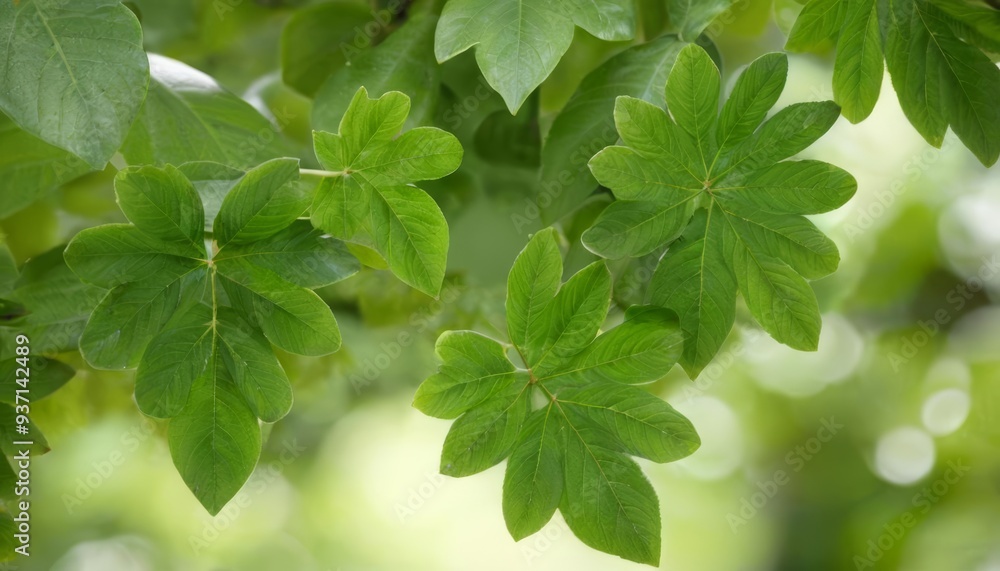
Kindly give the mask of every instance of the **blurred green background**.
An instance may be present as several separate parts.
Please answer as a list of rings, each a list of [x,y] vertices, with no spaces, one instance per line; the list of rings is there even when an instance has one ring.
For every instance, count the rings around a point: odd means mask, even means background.
[[[756,330],[744,309],[725,349],[695,382],[677,368],[652,388],[693,421],[704,442],[697,454],[671,465],[642,464],[660,496],[663,521],[663,569],[683,571],[887,569],[913,571],[1000,571],[1000,422],[1000,172],[986,170],[950,135],[941,151],[927,146],[902,115],[887,75],[879,103],[870,119],[855,127],[842,119],[808,154],[849,170],[859,180],[859,193],[846,207],[813,220],[838,243],[843,260],[839,272],[814,284],[825,319],[819,352],[799,354]],[[526,115],[510,155],[479,151],[509,147],[504,130],[482,128],[501,107],[495,94],[474,101],[442,97],[436,114],[460,118],[456,130],[468,151],[458,173],[427,187],[445,210],[451,230],[450,272],[440,301],[406,288],[385,271],[370,270],[319,293],[331,303],[343,330],[344,348],[333,356],[315,359],[281,355],[294,383],[296,403],[290,415],[269,429],[259,468],[223,513],[213,519],[193,498],[171,464],[161,424],[141,417],[132,400],[132,374],[89,370],[76,355],[67,357],[80,372],[66,387],[34,407],[34,420],[47,435],[53,451],[34,460],[32,556],[7,568],[68,571],[243,570],[635,570],[645,568],[584,547],[557,516],[542,532],[515,544],[505,530],[500,505],[502,465],[474,478],[455,480],[436,474],[440,446],[450,423],[425,417],[409,406],[416,385],[434,370],[433,342],[444,329],[473,329],[494,334],[502,322],[505,273],[538,222],[521,223],[535,193],[538,141],[585,74],[626,45],[598,41],[579,30],[571,50],[540,90],[538,120]],[[147,47],[204,71],[272,117],[283,116],[283,132],[309,161],[309,101],[281,83],[279,44],[285,22],[310,2],[271,0],[142,0],[128,3],[141,15]],[[122,218],[114,204],[111,168],[72,182],[0,223],[6,242],[19,262],[63,243],[82,228]],[[798,5],[788,0],[741,2],[711,30],[722,54],[726,79],[759,54],[780,49]],[[790,79],[778,108],[797,101],[829,99],[832,57],[790,55]],[[656,260],[614,264],[617,297],[624,305],[644,289]],[[606,201],[598,198],[562,225],[570,243],[567,274],[593,259],[573,240]],[[444,65],[445,78],[471,74],[470,54]]]

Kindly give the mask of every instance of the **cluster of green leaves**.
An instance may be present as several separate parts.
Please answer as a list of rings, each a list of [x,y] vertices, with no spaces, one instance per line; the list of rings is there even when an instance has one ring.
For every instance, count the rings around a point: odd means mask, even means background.
[[[563,266],[555,230],[549,228],[536,234],[517,258],[508,277],[506,307],[509,345],[471,331],[445,332],[436,343],[441,369],[420,386],[413,405],[430,416],[455,420],[445,440],[441,461],[441,473],[458,477],[478,473],[508,459],[503,488],[503,511],[509,532],[517,540],[539,531],[559,509],[573,533],[591,547],[642,563],[658,564],[660,552],[660,517],[656,494],[630,455],[661,463],[680,459],[697,450],[700,441],[689,421],[660,399],[635,385],[658,380],[674,365],[681,353],[683,338],[673,313],[653,306],[632,306],[622,323],[597,335],[607,316],[611,295],[611,277],[603,261],[590,264],[561,285]],[[510,360],[509,351],[515,351],[520,367]]]
[[[1000,88],[1000,70],[991,58],[1000,54],[1000,10],[975,0],[811,0],[803,8],[790,34],[786,48],[793,51],[821,50],[835,44],[837,51],[833,79],[835,100],[843,107],[844,117],[857,124],[872,112],[880,92],[885,61],[901,106],[908,119],[929,144],[939,148],[949,126],[984,165],[991,166],[1000,156],[1000,106],[995,104]]]
[[[652,303],[676,311],[687,341],[681,363],[693,378],[707,365],[720,348],[734,323],[736,296],[739,291],[753,316],[773,338],[796,349],[815,350],[821,326],[816,296],[804,278],[815,279],[832,273],[840,262],[836,246],[802,215],[825,212],[843,205],[856,191],[856,180],[843,170],[820,161],[783,161],[811,145],[829,129],[839,116],[839,108],[832,102],[795,103],[764,120],[783,89],[788,69],[784,54],[768,54],[754,61],[737,81],[720,113],[720,73],[706,51],[693,43],[680,51],[665,87],[667,110],[642,100],[625,96],[617,98],[614,111],[615,125],[624,145],[607,147],[592,158],[589,166],[599,182],[613,191],[617,200],[604,210],[582,238],[588,249],[606,258],[646,255],[669,246],[659,263],[649,288]]]
[[[323,355],[337,350],[342,342],[337,324],[328,306],[310,289],[340,281],[358,270],[357,262],[339,241],[326,237],[299,218],[310,206],[310,186],[300,183],[297,159],[274,159],[246,172],[232,182],[213,218],[207,218],[204,203],[215,199],[204,190],[221,164],[192,163],[176,167],[133,167],[120,171],[114,182],[118,203],[131,223],[93,227],[80,232],[66,248],[66,263],[86,282],[109,290],[93,312],[80,338],[80,351],[91,366],[101,369],[137,368],[135,395],[139,408],[149,416],[171,419],[169,430],[170,450],[181,476],[209,512],[216,514],[244,483],[255,466],[261,442],[258,419],[274,423],[286,414],[292,405],[291,385],[270,345],[301,355]]]

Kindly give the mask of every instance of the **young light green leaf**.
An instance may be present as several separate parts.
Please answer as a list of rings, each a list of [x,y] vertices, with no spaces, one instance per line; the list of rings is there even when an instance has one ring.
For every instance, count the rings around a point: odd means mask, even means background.
[[[542,0],[449,0],[442,13],[435,35],[435,55],[439,61],[445,61],[475,46],[477,62],[488,82],[504,99],[511,113],[515,114],[533,90],[548,77],[572,41],[574,24],[604,40],[625,40],[633,38],[634,16],[632,3],[622,0],[557,0],[553,2]]]
[[[454,136],[433,128],[418,128],[395,137],[403,126],[409,109],[409,99],[402,93],[390,92],[377,99],[369,99],[366,88],[361,87],[341,120],[339,134],[316,132],[314,136],[317,158],[332,173],[319,183],[312,209],[312,221],[315,226],[340,239],[374,249],[402,281],[430,295],[438,295],[445,272],[448,244],[448,229],[443,215],[434,200],[422,190],[407,184],[415,181],[440,178],[457,169],[462,157],[462,148]]]
[[[170,445],[176,466],[189,487],[207,509],[214,514],[234,495],[252,470],[261,444],[258,419],[273,423],[287,414],[292,405],[291,385],[269,343],[291,352],[316,356],[337,350],[342,340],[330,308],[309,287],[329,284],[355,272],[358,266],[341,244],[296,218],[308,207],[309,186],[298,182],[298,161],[288,159],[271,161],[244,173],[223,165],[205,162],[165,168],[148,167],[124,169],[116,178],[116,189],[123,211],[135,224],[113,224],[83,230],[66,249],[66,261],[80,277],[110,289],[90,318],[78,344],[84,356],[95,368],[136,368],[136,400],[143,412],[156,417],[171,418]],[[206,218],[202,196],[218,211],[212,228]],[[27,268],[23,278],[41,272]]]
[[[0,109],[23,129],[49,143],[75,154],[95,169],[103,168],[122,143],[142,104],[149,78],[149,66],[143,49],[140,25],[134,14],[117,0],[75,0],[71,4],[60,0],[23,0],[0,3],[0,36],[6,38],[0,50],[0,59],[6,63],[0,68]]]
[[[503,512],[508,531],[514,539],[518,541],[538,531],[551,519],[559,505],[563,492],[562,441],[560,414],[554,410],[555,404],[533,412],[526,422],[515,446],[511,452],[504,478],[503,491]]]
[[[717,353],[728,335],[734,322],[737,285],[723,254],[723,216],[717,207],[695,214],[691,224],[678,242],[671,246],[669,254],[656,267],[649,290],[650,302],[674,311],[678,315],[685,342],[681,363],[691,378],[695,378]]]
[[[691,44],[680,51],[668,79],[665,92],[667,105],[677,125],[689,135],[700,152],[704,171],[708,171],[710,158],[715,154],[715,126],[718,120],[721,75],[706,50],[695,44]]]

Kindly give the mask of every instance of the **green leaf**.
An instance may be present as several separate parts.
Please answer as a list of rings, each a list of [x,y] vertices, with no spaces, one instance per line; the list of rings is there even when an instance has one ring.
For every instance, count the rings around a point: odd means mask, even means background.
[[[194,494],[211,513],[217,513],[248,478],[260,450],[259,420],[275,423],[289,412],[293,401],[291,385],[270,344],[304,355],[323,355],[339,349],[342,339],[331,309],[311,288],[333,283],[357,271],[358,265],[340,241],[327,237],[297,216],[308,210],[311,189],[300,180],[297,159],[271,160],[245,173],[217,163],[201,162],[181,166],[127,168],[114,179],[120,206],[133,224],[112,224],[90,228],[78,234],[66,249],[66,263],[83,279],[110,289],[90,316],[78,343],[83,356],[93,367],[113,369],[137,368],[135,398],[141,410],[148,415],[170,419],[170,446],[177,469]],[[45,265],[28,265],[19,280],[29,282],[56,264],[47,258]],[[58,313],[48,319],[59,325]]]
[[[950,125],[956,134],[984,165],[991,166],[1000,156],[1000,110],[995,103],[995,94],[1000,91],[1000,69],[977,48],[961,41],[950,27],[951,21],[944,12],[925,0],[904,3],[897,0],[891,3],[891,21],[886,50],[887,64],[902,107],[908,119],[929,143],[938,147],[942,144],[946,125]]]
[[[818,50],[837,38],[837,51],[833,80],[835,98],[843,107],[844,116],[852,122],[859,122],[869,115],[878,97],[882,80],[884,58],[901,106],[909,121],[930,145],[941,147],[948,125],[985,166],[993,165],[1000,156],[1000,108],[993,102],[1000,87],[1000,71],[990,57],[1000,46],[1000,18],[995,11],[981,4],[943,0],[812,0],[803,9],[792,31],[787,46],[790,50]]]
[[[736,0],[669,0],[667,7],[670,19],[673,26],[678,32],[681,39],[690,42],[694,42],[718,16],[730,9]]]
[[[884,73],[882,42],[876,0],[847,0],[846,16],[839,37],[833,80],[835,101],[841,105],[844,116],[853,123],[857,123],[865,119],[871,113],[878,98]]]
[[[299,169],[298,160],[285,158],[268,161],[248,171],[225,197],[213,226],[214,235],[221,249],[230,243],[245,244],[267,238],[287,227],[307,210],[312,198],[306,185],[298,184]]]
[[[357,273],[360,268],[358,260],[349,253],[343,242],[325,235],[322,231],[313,228],[308,220],[296,220],[290,226],[262,240],[244,244],[230,244],[216,255],[215,260],[221,264],[229,260],[243,260],[251,265],[269,270],[297,286],[312,289],[329,285],[343,280]]]
[[[571,277],[561,288],[553,300],[546,305],[539,320],[539,325],[546,328],[546,334],[539,357],[533,362],[528,362],[538,377],[543,377],[563,367],[571,358],[579,353],[592,342],[605,318],[609,307],[611,290],[611,276],[604,262],[595,262]]]
[[[431,377],[418,388],[413,405],[427,415],[447,419],[455,418],[517,382],[523,384],[527,381],[521,373],[516,373],[514,365],[507,359],[504,348],[500,343],[471,331],[452,331],[441,334],[436,345],[436,352],[442,363],[439,373]]]
[[[135,381],[135,399],[141,411],[148,415],[159,418],[168,418],[178,416],[187,404],[192,385],[198,377],[202,375],[211,358],[215,339],[212,311],[209,307],[199,305],[181,316],[173,326],[158,333],[150,342],[138,366]]]
[[[205,220],[204,225],[205,231],[211,231],[225,197],[244,175],[244,171],[218,163],[206,161],[196,161],[182,164],[178,168],[194,187],[200,198],[203,205]]]
[[[251,327],[232,310],[224,307],[219,309],[216,324],[216,347],[230,375],[256,417],[265,422],[276,422],[288,413],[292,405],[292,388],[280,364],[268,345],[267,340],[255,329]]]
[[[503,491],[503,512],[508,531],[515,540],[520,540],[540,530],[552,517],[559,505],[563,491],[562,440],[560,417],[554,410],[554,404],[533,412],[525,424],[516,444],[511,452],[504,478]]]
[[[591,228],[586,231],[583,238],[585,245],[597,252],[601,252],[612,258],[647,255],[664,243],[669,242],[678,236],[687,224],[694,204],[690,201],[669,205],[648,201],[621,201],[613,203],[603,211]]]
[[[668,107],[677,125],[689,135],[699,150],[702,161],[702,172],[708,172],[710,158],[715,154],[715,126],[718,120],[721,75],[705,49],[691,43],[679,53],[666,85],[665,96]]]
[[[75,154],[95,169],[101,169],[121,145],[142,103],[149,77],[149,67],[142,46],[142,36],[139,23],[131,11],[116,0],[75,0],[71,5],[61,0],[22,0],[0,3],[0,36],[6,38],[0,52],[0,59],[6,63],[0,70],[0,109],[23,129],[49,143]]]
[[[15,283],[11,297],[25,307],[28,312],[16,325],[31,339],[33,353],[49,355],[78,349],[78,340],[94,308],[105,294],[103,289],[84,283],[67,265],[63,253],[63,247],[59,246],[27,261]]]
[[[344,127],[340,120],[354,103],[359,85],[364,87],[372,96],[379,97],[399,90],[415,104],[407,122],[407,128],[428,123],[433,116],[439,96],[440,70],[434,61],[433,44],[436,19],[429,15],[416,15],[376,47],[365,51],[351,60],[350,65],[341,68],[327,79],[316,94],[311,120],[314,130],[331,132]]]
[[[140,281],[153,276],[176,277],[186,274],[201,263],[193,256],[199,256],[189,245],[166,242],[150,236],[130,224],[109,224],[83,230],[74,237],[67,246],[65,254],[66,262],[79,277],[89,283],[107,288],[111,288],[124,283]]]
[[[755,60],[742,72],[722,110],[716,135],[718,145],[721,150],[729,149],[751,136],[764,120],[768,112],[777,101],[785,85],[788,69],[787,57],[777,53],[770,53],[762,56]]]
[[[358,37],[364,38],[370,46],[372,39],[359,30],[372,21],[372,16],[366,8],[355,2],[336,1],[306,7],[295,11],[282,30],[281,45],[281,60],[282,78],[285,83],[307,96],[314,96],[326,78],[356,57],[361,50],[355,43]]]
[[[538,232],[519,255],[508,279],[507,320],[510,335],[528,370],[516,368],[505,345],[470,331],[446,332],[438,340],[439,371],[421,384],[413,405],[431,416],[456,419],[446,437],[441,458],[441,473],[456,476],[476,474],[508,458],[503,487],[503,513],[509,532],[517,541],[539,530],[550,520],[557,506],[576,535],[586,544],[627,559],[656,565],[659,560],[659,510],[656,495],[627,453],[666,463],[691,454],[700,442],[690,422],[658,398],[633,385],[660,379],[680,358],[684,340],[672,311],[650,306],[629,307],[622,324],[594,338],[608,312],[611,296],[610,274],[602,261],[585,267],[558,288],[563,266],[554,229]]]
[[[582,239],[590,250],[604,257],[640,256],[666,248],[649,288],[652,302],[676,313],[687,342],[680,362],[693,378],[709,363],[728,335],[734,321],[736,289],[740,290],[756,320],[779,341],[799,349],[815,349],[820,321],[816,300],[804,278],[817,279],[833,272],[840,261],[836,246],[801,215],[828,211],[843,205],[856,191],[856,183],[845,171],[818,161],[780,162],[811,145],[830,128],[840,114],[833,102],[801,103],[786,108],[760,124],[783,87],[787,64],[781,54],[767,55],[753,63],[740,78],[721,115],[716,115],[719,74],[708,55],[694,44],[680,52],[664,93],[674,119],[660,108],[632,99],[620,98],[615,116],[624,145],[605,148],[589,162],[598,181],[612,190],[618,200],[603,211]],[[702,162],[691,170],[692,147],[699,148]]]
[[[662,101],[666,80],[677,54],[686,45],[670,35],[630,48],[613,57],[586,76],[575,93],[554,121],[542,148],[542,164],[538,202],[543,222],[551,223],[578,207],[581,202],[597,188],[598,184],[587,168],[587,162],[594,152],[617,141],[612,113],[616,108],[616,99],[620,96],[628,96],[648,101]]]
[[[700,446],[700,440],[690,422],[662,400],[635,387],[606,382],[590,384],[584,388],[570,388],[559,391],[559,403],[570,417],[578,419],[577,425],[593,422],[613,435],[625,448],[629,454],[661,463],[675,461],[690,455]]]
[[[603,431],[585,425],[564,430],[564,491],[560,510],[572,532],[586,544],[596,549],[617,555],[626,559],[655,566],[659,564],[661,529],[658,501],[654,490],[635,462],[620,453],[618,448]]]
[[[132,168],[120,171],[116,176],[115,187],[118,204],[129,220],[142,232],[165,241],[191,244],[197,253],[204,254],[204,214],[202,204],[193,186],[183,174],[171,165],[163,169],[152,167]]]
[[[634,16],[632,3],[624,0],[559,0],[546,2],[542,0],[449,0],[442,13],[435,35],[435,55],[439,61],[445,61],[475,46],[477,62],[489,84],[503,97],[511,113],[515,114],[533,90],[549,76],[572,41],[574,25],[602,39],[615,41],[632,39],[634,31]]]
[[[162,273],[120,285],[111,290],[95,308],[80,339],[80,349],[83,356],[91,366],[101,369],[124,369],[137,367],[146,346],[176,313],[181,313],[201,298],[208,282],[207,273],[203,266],[193,265],[188,271],[178,274]]]
[[[528,412],[530,404],[525,386],[513,386],[492,399],[469,410],[454,422],[445,439],[440,465],[441,474],[457,477],[473,475],[496,465],[510,454]]]
[[[542,351],[547,332],[542,321],[544,314],[543,309],[555,296],[560,286],[563,268],[555,229],[545,229],[535,234],[521,253],[517,257],[508,276],[506,306],[507,328],[510,339],[519,348],[525,361],[529,363],[536,363]]]
[[[240,259],[230,259],[217,262],[218,274],[227,293],[236,306],[250,321],[258,326],[272,343],[289,352],[302,355],[319,356],[337,351],[342,343],[337,323],[329,307],[314,292],[291,283],[275,272],[254,265],[248,261]]]
[[[717,207],[696,214],[682,237],[656,267],[649,289],[649,295],[652,303],[674,311],[679,317],[681,329],[685,337],[685,344],[681,363],[691,378],[695,378],[717,353],[728,335],[734,322],[737,285],[723,254],[723,219]]]
[[[241,169],[292,152],[282,138],[277,127],[245,101],[223,88],[211,77],[178,61],[155,54],[149,54],[151,79],[148,94],[138,116],[132,125],[121,151],[129,164],[177,165],[192,161],[213,161]],[[287,123],[293,117],[284,117],[279,120]]]
[[[995,5],[990,6],[986,3],[972,2],[956,2],[952,0],[931,0],[933,4],[944,12],[953,20],[950,24],[953,30],[967,42],[977,46],[985,52],[996,54],[1000,53],[1000,12]]]
[[[90,167],[83,161],[71,153],[49,144],[19,128],[5,116],[0,115],[0,193],[4,198],[0,208],[0,219],[5,218],[36,201],[62,184],[90,171]]]
[[[602,381],[636,384],[651,382],[657,380],[677,362],[682,353],[684,338],[673,313],[656,307],[633,306],[629,311],[632,318],[598,336],[591,344],[573,359],[573,365],[549,377],[544,377],[538,380],[562,384],[569,382]]]
[[[377,99],[369,99],[367,89],[361,87],[343,117],[338,134],[318,132],[314,136],[317,156],[323,166],[330,170],[320,181],[312,209],[312,224],[337,238],[373,249],[383,257],[394,274],[406,283],[432,296],[439,294],[446,267],[448,244],[448,227],[441,210],[429,195],[409,183],[443,177],[457,169],[462,157],[462,148],[454,136],[434,128],[417,128],[396,136],[404,125],[409,109],[409,99],[402,93],[390,92]]]
[[[76,371],[70,366],[60,361],[39,356],[33,356],[29,362],[30,380],[30,397],[33,402],[50,395],[60,388],[75,376]],[[16,383],[17,376],[17,369],[22,368],[15,357],[0,360],[0,402],[5,402],[9,404],[21,404],[16,402],[17,390],[23,388]]]
[[[848,1],[842,0],[812,0],[805,5],[799,14],[792,28],[785,46],[787,50],[795,52],[816,51],[822,51],[833,47],[840,34],[847,13]]]
[[[216,352],[201,375],[193,383],[185,410],[170,422],[168,432],[169,448],[175,465],[185,483],[209,513],[216,515],[239,490],[249,477],[257,461],[261,445],[261,434],[257,419],[238,390],[220,355]]]

